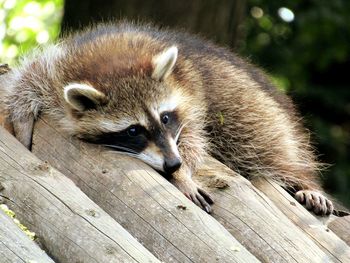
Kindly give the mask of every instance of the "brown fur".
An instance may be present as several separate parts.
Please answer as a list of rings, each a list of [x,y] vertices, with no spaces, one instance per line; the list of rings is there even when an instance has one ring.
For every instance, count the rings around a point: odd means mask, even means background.
[[[162,30],[149,26],[140,26],[126,23],[115,25],[100,25],[93,29],[67,37],[58,45],[26,60],[9,76],[2,80],[2,93],[6,95],[4,102],[13,121],[30,119],[33,114],[36,118],[41,111],[50,115],[60,123],[62,128],[71,134],[82,138],[91,137],[102,131],[96,120],[107,118],[116,122],[124,117],[133,118],[146,113],[151,104],[157,104],[175,93],[181,95],[181,101],[176,110],[184,126],[180,136],[178,149],[183,160],[181,168],[173,174],[173,181],[188,197],[198,204],[196,196],[201,194],[192,181],[191,176],[204,155],[208,152],[237,172],[249,178],[256,176],[264,176],[274,179],[284,186],[295,191],[305,189],[319,189],[317,178],[318,165],[309,142],[308,135],[300,123],[299,118],[290,99],[272,86],[261,71],[224,48],[218,47],[211,43],[185,33]],[[91,111],[81,114],[69,108],[63,98],[63,87],[71,82],[88,84],[105,94],[107,98],[106,104],[99,106],[96,111]],[[157,81],[150,78],[153,70],[152,58],[170,46],[177,46],[179,53],[173,72],[163,81]]]

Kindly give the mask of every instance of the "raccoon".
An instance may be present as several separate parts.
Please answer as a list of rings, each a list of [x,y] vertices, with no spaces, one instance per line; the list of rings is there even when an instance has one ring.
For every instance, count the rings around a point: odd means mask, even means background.
[[[333,212],[333,203],[321,194],[317,177],[319,166],[308,138],[308,133],[301,124],[300,118],[291,100],[272,85],[263,72],[227,49],[186,33],[157,28],[151,25],[143,25],[124,22],[116,24],[101,24],[63,38],[59,43],[43,48],[24,58],[18,67],[0,78],[2,104],[14,125],[15,135],[26,147],[30,148],[33,123],[40,113],[45,113],[57,122],[62,130],[82,140],[101,145],[130,156],[140,159],[160,172],[191,200],[210,214],[213,201],[209,194],[195,184],[191,178],[206,154],[210,154],[238,173],[248,178],[262,176],[275,180],[293,194],[298,201],[317,214],[327,215]]]

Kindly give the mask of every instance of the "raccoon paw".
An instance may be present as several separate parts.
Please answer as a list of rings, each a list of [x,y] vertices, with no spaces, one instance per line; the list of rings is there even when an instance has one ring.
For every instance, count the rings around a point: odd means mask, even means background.
[[[211,206],[214,202],[210,195],[207,192],[200,188],[197,188],[195,193],[191,193],[190,196],[190,200],[191,200],[197,205],[200,207],[202,207],[206,212],[210,214],[212,210]]]
[[[323,215],[328,215],[332,213],[334,209],[332,202],[320,193],[316,191],[308,190],[300,190],[302,191],[298,191],[295,195],[295,199],[300,203],[305,205],[307,209],[313,211],[315,214],[325,216]]]
[[[202,208],[208,213],[211,213],[212,210],[211,205],[214,203],[212,198],[211,197],[207,192],[200,188],[194,183],[193,182],[185,184],[183,183],[180,184],[175,182],[175,184],[182,193],[189,199],[198,206]]]

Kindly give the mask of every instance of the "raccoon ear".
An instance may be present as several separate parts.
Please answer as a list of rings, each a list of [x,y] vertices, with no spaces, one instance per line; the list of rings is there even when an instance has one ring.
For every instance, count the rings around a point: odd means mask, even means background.
[[[152,62],[154,69],[153,68],[152,78],[156,80],[162,80],[164,79],[171,74],[172,71],[176,61],[177,60],[178,50],[176,46],[172,46],[164,51],[153,58]]]
[[[64,97],[66,102],[74,109],[80,111],[84,111],[90,109],[95,109],[99,105],[106,103],[106,96],[101,92],[90,86],[86,84],[80,84],[76,83],[74,84],[70,84],[64,87]]]

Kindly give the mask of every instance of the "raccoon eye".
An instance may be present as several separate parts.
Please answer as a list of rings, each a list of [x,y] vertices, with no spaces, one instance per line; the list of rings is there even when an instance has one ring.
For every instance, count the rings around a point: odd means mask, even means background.
[[[127,134],[131,137],[133,137],[139,135],[140,131],[140,129],[136,126],[132,126],[127,130]]]
[[[169,121],[169,115],[168,114],[164,114],[161,119],[163,124],[165,124],[166,125]]]

